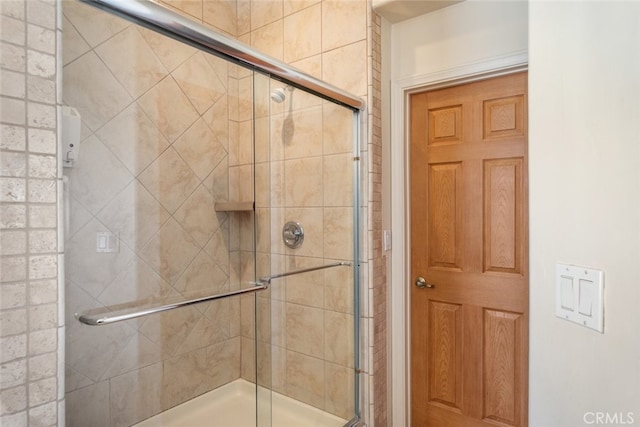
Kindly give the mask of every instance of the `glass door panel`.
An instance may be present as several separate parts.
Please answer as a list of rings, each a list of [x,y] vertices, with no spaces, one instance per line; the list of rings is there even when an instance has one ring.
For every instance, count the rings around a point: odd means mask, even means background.
[[[313,270],[272,280],[270,291],[258,297],[270,305],[269,318],[261,318],[258,311],[258,328],[271,328],[263,344],[268,355],[272,406],[269,410],[273,427],[303,424],[313,422],[320,426],[343,426],[355,416],[354,266],[354,140],[353,111],[273,79],[267,83],[264,76],[260,76],[260,83],[254,85],[265,103],[256,101],[256,203],[258,258],[264,255],[269,262],[271,274],[292,273],[302,270]],[[339,262],[350,263],[342,266],[322,268]]]
[[[64,29],[63,101],[80,120],[79,152],[74,162],[65,169],[67,210],[66,233],[66,410],[68,426],[132,426],[171,409],[196,402],[192,399],[219,392],[218,401],[248,388],[251,399],[245,410],[229,414],[230,420],[245,419],[255,426],[255,294],[198,304],[107,326],[85,326],[73,316],[90,309],[114,310],[124,307],[157,306],[251,287],[256,279],[254,193],[252,72],[98,9],[73,1],[62,2]],[[190,425],[204,425],[195,419]],[[230,425],[246,425],[232,420]]]

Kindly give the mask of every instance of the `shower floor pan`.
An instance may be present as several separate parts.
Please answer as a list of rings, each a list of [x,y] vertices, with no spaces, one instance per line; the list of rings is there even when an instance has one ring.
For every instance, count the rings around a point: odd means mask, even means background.
[[[256,427],[255,390],[255,385],[242,379],[238,379],[217,389],[200,396],[139,423],[134,427]],[[274,392],[271,395],[272,402],[271,423],[266,419],[260,422],[259,426],[280,427],[343,427],[347,421],[308,405]],[[269,402],[265,398],[265,406]]]

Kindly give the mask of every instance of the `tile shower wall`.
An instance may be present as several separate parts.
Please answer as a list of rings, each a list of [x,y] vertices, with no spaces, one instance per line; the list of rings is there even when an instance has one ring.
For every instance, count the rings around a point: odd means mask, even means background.
[[[271,267],[273,271],[288,271],[322,265],[338,261],[351,261],[353,256],[353,165],[352,112],[343,108],[295,90],[288,94],[283,108],[271,115],[271,147],[270,171],[271,189],[270,210],[258,208],[258,223],[271,221]],[[353,416],[353,353],[353,281],[351,268],[337,267],[274,281],[271,296],[271,336],[258,329],[258,344],[271,344],[273,389],[279,392],[347,419]],[[281,239],[282,225],[289,221],[301,222],[305,231],[305,242],[297,249],[286,248]],[[261,181],[260,170],[258,162],[257,181]]]
[[[58,309],[64,304],[59,296],[58,275],[62,249],[58,237],[58,188],[62,181],[57,160],[57,134],[56,113],[59,102],[56,61],[60,31],[55,1],[10,1],[0,1],[0,426],[64,426],[64,384],[60,377],[62,372],[64,326]]]
[[[353,165],[351,112],[297,91],[285,91],[287,98],[281,105],[270,102],[268,93],[282,84],[274,83],[264,89],[256,81],[256,183],[270,189],[256,188],[258,271],[280,272],[309,267],[352,257],[352,235],[351,222],[353,214],[351,174]],[[274,390],[345,418],[352,417],[353,370],[352,357],[353,303],[351,270],[345,268],[321,271],[274,281],[270,301],[261,295],[258,299],[258,381],[263,384],[272,384]],[[355,94],[366,98],[369,88],[367,29],[370,7],[366,1],[238,1],[238,38],[263,52]],[[307,237],[303,246],[297,250],[286,249],[279,238],[283,224],[291,219],[302,223]],[[243,306],[243,360],[249,361],[253,354],[253,332],[251,305]],[[368,276],[368,235],[362,235],[364,281]],[[362,152],[363,194],[367,193],[367,145]],[[365,198],[361,211],[366,229],[369,198]],[[252,380],[251,366],[243,364],[243,376]],[[270,229],[270,235],[266,236],[260,231]],[[270,109],[271,119],[262,113]]]
[[[252,265],[241,252],[239,224],[251,215],[214,212],[214,202],[240,198],[228,188],[237,179],[251,179],[251,174],[240,176],[229,169],[239,161],[236,150],[239,127],[238,70],[224,61],[77,2],[65,1],[63,7],[64,104],[75,107],[82,117],[81,144],[77,165],[65,171],[69,184],[69,213],[66,239],[67,315],[67,347],[66,372],[68,426],[127,426],[240,377],[240,301],[236,298],[217,301],[132,321],[97,327],[83,326],[73,318],[75,313],[90,309],[153,299],[187,299],[237,289],[246,264]],[[117,236],[118,249],[105,253],[96,251],[97,234],[106,232]]]
[[[325,1],[275,2],[276,6],[245,1],[229,1],[211,2],[175,0],[169,4],[185,7],[193,18],[207,22],[232,35],[241,34],[247,42],[262,45],[277,56],[312,74],[353,91],[354,86],[360,87],[369,68],[365,58],[371,59],[370,48],[365,47],[360,31],[369,25],[369,6],[364,14],[335,13],[343,4]],[[2,81],[21,81],[14,73],[27,73],[28,95],[14,92],[14,85],[5,84],[2,88],[2,140],[3,172],[7,152],[15,159],[18,153],[55,154],[55,134],[51,128],[24,122],[19,112],[28,110],[32,103],[47,105],[50,101],[53,76],[42,77],[40,68],[50,54],[46,48],[55,14],[53,1],[23,1],[2,1]],[[3,337],[3,352],[2,401],[5,406],[7,395],[16,396],[17,405],[3,408],[2,423],[24,425],[28,419],[40,425],[53,425],[52,404],[23,403],[27,397],[27,382],[39,377],[28,373],[37,366],[28,353],[6,362],[8,341],[15,342],[20,350],[27,341],[41,350],[49,349],[37,361],[51,360],[53,336],[46,338],[48,330],[36,331],[32,334],[28,332]],[[21,257],[3,243],[2,310],[12,310],[50,303],[62,304],[57,300],[54,282],[49,279],[34,279],[22,270],[29,262],[19,263]],[[7,230],[30,233],[30,227],[40,228],[49,235],[48,242],[53,238],[50,231],[55,229],[55,204],[33,202],[30,191],[23,200],[2,202],[2,233]],[[379,250],[368,251],[379,239],[374,228],[376,219],[369,220],[368,212],[375,212],[379,202],[379,192],[372,188],[369,192],[365,178],[363,194],[370,193],[362,208],[365,230],[370,230],[370,236],[363,236],[363,272],[366,291],[363,295],[364,316],[373,316],[373,285],[368,276],[379,277],[368,273],[367,260],[374,266],[380,258]],[[363,324],[363,337],[368,344],[378,349],[376,361],[381,364],[386,363],[380,343],[373,343],[371,321]],[[65,41],[64,56],[73,56],[84,51],[89,40]],[[168,52],[157,51],[156,55],[168,61],[167,68],[174,67],[181,59]],[[3,176],[3,190],[21,179],[47,180],[29,175],[19,178]],[[375,145],[375,130],[369,134],[369,144],[364,147],[363,167],[375,160],[366,157],[366,147]],[[379,109],[375,98],[368,96],[369,114]],[[373,363],[365,358],[363,367],[368,373],[365,382],[373,372]],[[17,282],[6,275],[10,270],[24,275]],[[378,299],[376,315],[384,317],[384,303]],[[368,75],[368,90],[355,92],[361,95],[371,92],[372,78]],[[332,39],[344,37],[344,45],[335,45]],[[296,28],[296,20],[293,16],[296,12],[303,25]],[[375,183],[380,174],[371,170],[371,178]],[[373,417],[365,409],[365,417],[373,425]],[[347,61],[335,63],[332,58],[347,57]],[[19,264],[16,269],[3,268],[13,262]],[[365,404],[372,404],[365,389]],[[317,20],[319,8],[324,19]],[[78,31],[67,26],[64,31]],[[236,8],[241,19],[236,21]],[[235,111],[231,101],[229,112]],[[238,232],[231,240],[238,241]],[[30,248],[24,251],[29,258]],[[16,383],[6,380],[15,377]],[[361,5],[351,4],[357,10]],[[27,71],[27,58],[31,65]],[[26,37],[27,26],[30,36]],[[24,105],[20,100],[26,98]]]
[[[386,257],[382,249],[382,205],[381,201],[382,187],[382,114],[380,106],[382,101],[382,88],[381,19],[379,15],[372,13],[372,18],[370,22],[370,63],[372,78],[369,84],[369,102],[375,107],[369,113],[369,150],[370,154],[369,175],[370,184],[369,197],[369,204],[371,215],[369,223],[370,242],[369,263],[371,270],[369,288],[372,294],[373,308],[369,313],[369,320],[373,325],[373,332],[368,353],[372,355],[373,360],[370,372],[372,376],[372,387],[374,399],[371,418],[377,425],[387,425],[390,421],[390,416],[388,396],[389,383],[388,342],[388,325],[387,314],[388,288],[386,268],[387,264]]]
[[[165,3],[196,20],[202,20],[277,58],[367,99],[370,116],[379,105],[373,95],[374,80],[370,72],[374,62],[370,40],[377,36],[371,30],[372,15],[367,1],[179,1]],[[259,354],[270,354],[267,347],[271,346],[274,369],[270,379],[269,370],[259,367],[258,376],[263,384],[272,381],[274,389],[343,416],[348,416],[350,409],[344,407],[350,391],[349,378],[339,376],[350,370],[344,355],[330,354],[296,340],[309,331],[324,342],[337,342],[345,337],[326,337],[329,328],[346,332],[350,327],[340,314],[348,314],[350,295],[344,295],[345,289],[334,284],[351,280],[346,269],[314,273],[296,287],[295,281],[280,281],[271,292],[273,301],[258,306],[262,314],[272,312],[271,323],[258,324]],[[324,187],[321,195],[332,195],[331,183],[325,186],[325,174],[332,176],[335,172],[328,169],[335,165],[328,156],[345,156],[347,152],[331,151],[311,151],[306,147],[296,153],[295,147],[286,154],[275,154],[273,162],[264,160],[266,146],[258,141],[255,152],[257,185],[268,183],[267,176],[275,181],[270,186],[283,192],[274,198],[276,205],[272,219],[265,208],[270,207],[271,199],[261,199],[261,187],[256,188],[259,226],[257,240],[259,253],[257,263],[259,271],[282,271],[320,263],[342,256],[331,253],[332,245],[325,247],[325,222],[350,217],[345,211],[354,208],[340,204],[319,208],[316,200],[307,200],[304,190],[300,200],[278,201],[278,197],[296,199],[300,193],[291,184],[306,189],[321,182]],[[368,234],[362,233],[363,315],[362,327],[364,344],[369,351],[360,366],[364,371],[364,415],[369,424],[385,425],[385,412],[380,410],[374,417],[372,396],[386,396],[385,383],[378,381],[376,390],[372,391],[375,365],[379,375],[386,363],[383,332],[374,343],[373,316],[386,317],[380,290],[386,284],[379,270],[381,256],[377,223],[379,219],[379,154],[367,155],[376,145],[375,129],[365,127],[367,144],[362,147],[363,197],[360,209],[364,229]],[[228,187],[238,192],[228,196],[234,200],[250,199],[254,190],[244,177],[251,174],[250,159],[243,136],[251,130],[250,103],[229,99]],[[268,247],[271,239],[262,233],[265,223],[272,224],[271,234],[278,235],[285,212],[293,212],[323,235],[322,249],[300,255],[280,251],[274,244],[273,258]],[[254,260],[249,256],[253,242],[252,218],[245,214],[233,214],[228,217],[230,270],[243,279],[252,278]],[[252,303],[243,304],[240,342],[243,377],[256,378],[252,362],[255,350],[253,343]],[[324,116],[321,121],[330,134],[339,122],[332,118],[331,104],[313,106],[301,103],[293,107],[296,129],[314,114]],[[251,78],[241,71],[230,72],[229,89],[237,91],[240,99],[248,100],[252,90]],[[287,171],[314,170],[307,181],[277,185]],[[279,123],[267,123],[263,117],[256,120],[256,137],[263,135],[262,126],[278,129]],[[308,281],[323,284],[315,287],[313,295],[308,295]],[[284,121],[287,116],[285,102],[281,115],[273,118]],[[279,332],[267,339],[267,325]],[[315,321],[330,327],[317,332]],[[297,318],[310,327],[296,329]],[[324,279],[324,275],[347,275],[336,279]],[[270,364],[270,358],[260,358],[261,363]],[[374,304],[374,287],[378,290]],[[378,277],[375,284],[369,277]],[[343,378],[334,384],[333,378]],[[333,241],[333,247],[342,247]],[[319,131],[312,128],[311,135]],[[296,103],[301,101],[293,94]],[[324,142],[332,139],[321,137]]]

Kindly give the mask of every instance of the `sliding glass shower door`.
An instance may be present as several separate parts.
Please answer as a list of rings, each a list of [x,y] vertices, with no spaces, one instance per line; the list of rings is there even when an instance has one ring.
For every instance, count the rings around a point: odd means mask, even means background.
[[[250,378],[255,361],[247,345],[240,297],[221,299],[103,326],[87,326],[76,321],[75,315],[97,308],[112,313],[121,308],[142,309],[216,295],[252,286],[255,281],[254,207],[231,202],[250,202],[253,198],[253,146],[251,124],[252,113],[251,80],[241,67],[79,2],[63,1],[64,103],[68,108],[63,127],[67,143],[80,146],[64,173],[67,178],[66,269],[67,292],[66,377],[68,426],[129,426],[241,378]],[[251,304],[255,297],[248,296],[245,301]]]
[[[358,388],[358,115],[353,108],[319,97],[294,84],[243,63],[184,42],[184,37],[148,24],[149,14],[128,20],[77,1],[63,1],[63,154],[65,167],[66,407],[67,426],[143,426],[206,425],[243,427],[334,426],[355,425],[359,418]],[[191,25],[190,21],[152,2],[129,2],[177,21],[171,28]]]
[[[257,347],[258,383],[273,392],[271,403],[262,412],[271,416],[274,427],[297,425],[343,426],[353,419],[357,409],[356,383],[357,375],[356,303],[357,269],[357,218],[356,201],[358,160],[353,111],[288,84],[256,72],[254,79],[256,207],[258,275],[285,273],[285,277],[273,279],[269,292],[257,295]],[[303,418],[296,418],[297,414],[305,414]]]

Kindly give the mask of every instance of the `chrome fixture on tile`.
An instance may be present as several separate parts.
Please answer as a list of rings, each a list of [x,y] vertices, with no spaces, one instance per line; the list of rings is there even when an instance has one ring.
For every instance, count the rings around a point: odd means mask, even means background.
[[[304,231],[302,226],[299,222],[289,221],[284,225],[282,233],[283,240],[286,246],[292,249],[295,249],[301,246],[304,240]]]
[[[272,100],[277,103],[282,103],[286,98],[285,88],[284,87],[279,87],[272,91],[270,95]],[[289,85],[285,87],[290,92],[294,91],[294,87]]]
[[[282,103],[285,99],[286,96],[283,88],[276,88],[271,94],[271,98],[274,102],[278,103]]]

